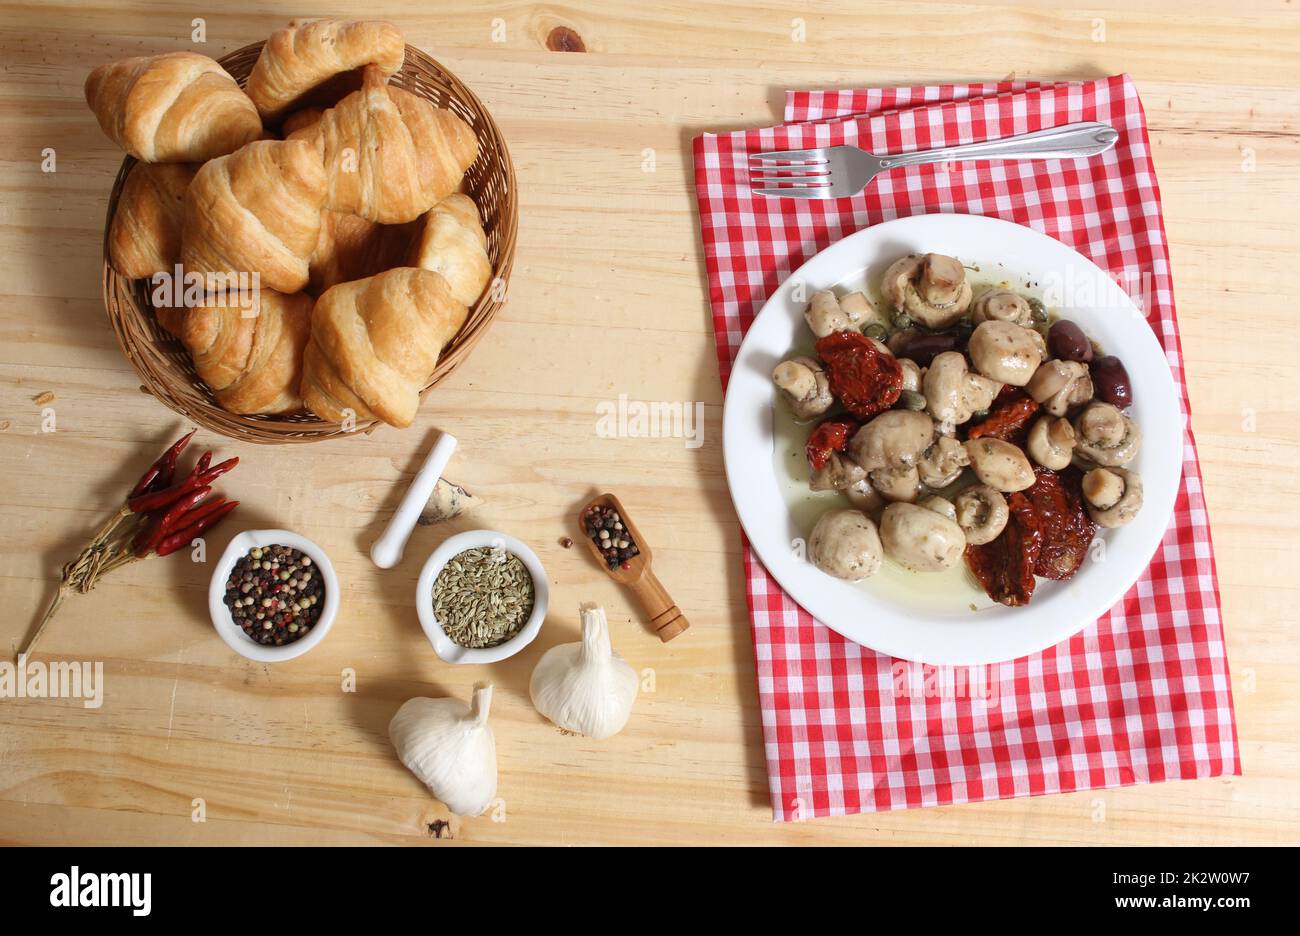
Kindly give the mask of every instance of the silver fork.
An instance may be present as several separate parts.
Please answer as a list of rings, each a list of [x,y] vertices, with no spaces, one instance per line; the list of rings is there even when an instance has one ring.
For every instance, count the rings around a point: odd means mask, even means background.
[[[891,156],[877,156],[856,146],[849,145],[749,154],[751,192],[768,197],[831,199],[852,196],[861,191],[881,172],[898,167],[963,160],[1031,159],[1036,160],[1076,159],[1098,155],[1112,148],[1120,134],[1110,125],[1097,122],[1077,122],[1061,126],[982,142],[958,145]]]

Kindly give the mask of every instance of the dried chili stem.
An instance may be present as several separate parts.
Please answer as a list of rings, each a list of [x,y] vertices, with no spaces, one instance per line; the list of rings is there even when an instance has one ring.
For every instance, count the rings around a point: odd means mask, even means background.
[[[19,657],[30,653],[43,633],[48,623],[70,592],[86,593],[91,591],[102,575],[136,560],[130,549],[130,542],[144,520],[143,515],[134,513],[124,504],[99,530],[91,541],[74,559],[63,566],[57,590],[31,637],[18,653]]]

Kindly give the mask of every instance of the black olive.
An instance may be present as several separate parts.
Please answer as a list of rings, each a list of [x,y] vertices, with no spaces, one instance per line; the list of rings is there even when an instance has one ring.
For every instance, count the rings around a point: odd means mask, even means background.
[[[1122,409],[1131,405],[1133,401],[1131,382],[1124,366],[1118,357],[1109,355],[1095,359],[1091,365],[1091,374],[1095,395],[1099,399]]]
[[[1052,325],[1048,334],[1048,342],[1051,352],[1055,357],[1065,360],[1087,363],[1093,360],[1093,349],[1091,343],[1081,328],[1071,321],[1062,319]]]

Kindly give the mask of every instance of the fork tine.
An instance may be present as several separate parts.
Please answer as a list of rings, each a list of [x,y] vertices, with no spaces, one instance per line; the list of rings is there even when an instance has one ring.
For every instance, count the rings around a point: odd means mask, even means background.
[[[830,172],[824,167],[811,166],[807,167],[750,167],[750,183],[764,181],[796,181],[822,179],[829,180]]]
[[[838,197],[832,194],[833,187],[829,185],[817,187],[763,188],[751,188],[751,194],[773,197],[810,199],[830,199]]]
[[[748,155],[749,161],[754,162],[793,161],[816,161],[822,163],[828,161],[824,147],[810,149],[777,151],[758,153],[752,153]]]

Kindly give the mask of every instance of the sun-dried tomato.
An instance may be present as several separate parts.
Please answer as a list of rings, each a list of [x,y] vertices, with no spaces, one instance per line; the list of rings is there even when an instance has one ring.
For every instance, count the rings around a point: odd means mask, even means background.
[[[855,417],[864,421],[892,407],[901,395],[903,378],[902,369],[895,357],[876,348],[870,339],[857,332],[836,332],[818,340],[816,344],[817,353],[826,366],[832,395]]]
[[[1043,536],[1043,544],[1035,565],[1035,573],[1046,578],[1063,581],[1071,578],[1081,566],[1096,532],[1096,526],[1086,512],[1081,495],[1081,472],[1071,467],[1060,473],[1037,466],[1035,484],[1024,492],[1038,516]]]
[[[990,597],[1002,604],[1014,607],[1027,604],[1032,597],[1036,583],[1034,570],[1041,551],[1043,539],[1038,515],[1030,501],[1021,492],[1008,495],[1009,518],[1006,526],[999,536],[987,544],[966,546],[966,561],[972,572]]]
[[[1029,425],[1039,410],[1039,404],[1022,391],[1013,388],[1011,393],[1005,387],[996,400],[987,417],[968,431],[967,438],[972,439],[983,437],[997,438],[1023,447],[1027,438]]]
[[[854,421],[839,419],[829,419],[819,424],[810,434],[806,447],[806,452],[809,463],[814,470],[821,470],[828,463],[832,452],[843,452],[847,446],[849,439],[860,425]]]
[[[1003,384],[1000,388],[991,405],[990,409],[997,409],[1006,404],[1016,399],[1026,392],[1022,388],[1011,384]]]

